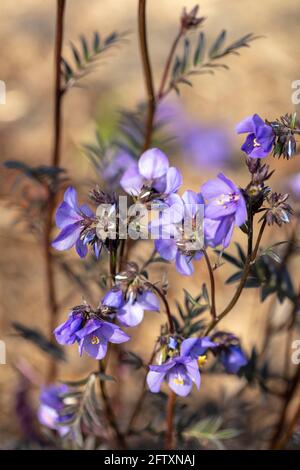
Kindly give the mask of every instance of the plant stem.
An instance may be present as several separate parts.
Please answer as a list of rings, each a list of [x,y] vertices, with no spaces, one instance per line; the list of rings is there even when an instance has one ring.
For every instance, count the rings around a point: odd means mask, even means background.
[[[287,429],[285,434],[281,439],[276,445],[275,449],[277,450],[284,449],[288,443],[294,432],[296,426],[300,419],[300,403],[298,407],[298,408],[291,421]]]
[[[146,284],[151,288],[157,293],[164,304],[167,316],[169,325],[169,330],[172,335],[175,331],[174,323],[172,317],[169,305],[167,300],[165,296],[158,287],[151,283]]]
[[[114,247],[112,242],[110,242],[109,255],[109,260],[110,280],[110,287],[113,287],[115,279],[116,272],[117,266],[117,260],[116,251]]]
[[[215,320],[217,316],[216,311],[215,292],[215,282],[213,270],[207,253],[205,249],[203,251],[210,278],[211,296],[211,301],[210,310],[213,320]]]
[[[165,87],[174,55],[178,44],[180,40],[184,33],[182,27],[181,27],[175,38],[171,47],[169,55],[167,59],[166,65],[163,73],[161,82],[158,93],[158,100],[162,99],[164,95],[165,91]]]
[[[147,95],[147,101],[148,105],[146,123],[145,130],[144,151],[150,147],[153,128],[154,118],[156,105],[154,88],[152,74],[151,66],[149,56],[147,40],[146,15],[146,0],[139,0],[138,15],[138,23],[139,41],[144,75],[146,87]]]
[[[167,416],[166,418],[167,426],[165,438],[165,450],[169,450],[173,449],[173,430],[174,412],[176,396],[175,393],[171,390],[169,390],[168,400],[167,405]]]
[[[53,143],[52,166],[59,166],[61,155],[60,148],[61,130],[61,56],[63,39],[64,23],[64,16],[66,0],[57,0],[56,28],[55,45],[55,86],[54,93],[55,97],[54,110],[54,130]],[[50,340],[52,338],[52,334],[57,321],[58,306],[54,275],[54,264],[50,246],[51,240],[52,221],[55,209],[55,197],[56,195],[54,191],[49,190],[48,199],[48,207],[44,235],[44,251],[46,274],[46,281],[48,304],[50,314],[49,331]],[[57,366],[55,361],[51,360],[47,380],[49,383],[55,379]]]
[[[252,253],[248,254],[245,263],[243,273],[236,291],[234,295],[227,306],[216,318],[216,319],[211,322],[204,334],[205,337],[233,308],[239,299],[242,292],[245,286],[251,267],[257,256],[258,251],[262,236],[264,232],[266,224],[266,221],[264,220],[260,228],[255,247]],[[252,240],[248,239],[248,244],[252,243]]]

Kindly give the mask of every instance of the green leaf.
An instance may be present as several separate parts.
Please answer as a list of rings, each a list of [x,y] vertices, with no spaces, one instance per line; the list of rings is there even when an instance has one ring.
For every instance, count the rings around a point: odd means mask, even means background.
[[[199,63],[201,63],[204,57],[205,49],[205,36],[203,32],[200,32],[196,49],[195,48],[194,58],[193,62],[194,66],[199,65]]]
[[[209,51],[209,57],[213,59],[214,58],[217,56],[218,56],[218,54],[225,41],[226,35],[226,30],[223,30],[216,39]]]

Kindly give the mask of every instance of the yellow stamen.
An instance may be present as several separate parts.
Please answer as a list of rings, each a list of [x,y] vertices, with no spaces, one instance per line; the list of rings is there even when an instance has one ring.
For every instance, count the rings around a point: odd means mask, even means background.
[[[254,147],[260,147],[260,144],[257,142],[256,137],[253,142]]]
[[[177,385],[184,385],[184,380],[181,375],[179,375],[173,379],[173,382]]]
[[[205,355],[201,355],[203,356],[199,356],[197,361],[198,363],[199,368],[200,368],[205,364],[207,360],[207,356]]]
[[[91,338],[91,343],[94,345],[101,343],[100,342],[99,338],[95,335]]]

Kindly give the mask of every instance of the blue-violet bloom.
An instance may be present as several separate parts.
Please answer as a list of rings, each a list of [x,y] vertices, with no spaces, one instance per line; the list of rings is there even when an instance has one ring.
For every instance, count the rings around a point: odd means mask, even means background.
[[[220,360],[225,369],[227,373],[232,374],[236,374],[240,368],[244,366],[248,363],[248,359],[240,347],[236,345],[231,345],[221,351],[220,356]]]
[[[205,213],[204,228],[209,244],[216,246],[221,243],[225,249],[229,245],[235,225],[240,226],[244,224],[247,219],[247,210],[245,201],[241,191],[235,184],[221,172],[216,179],[210,180],[202,185],[201,191],[206,201]]]
[[[168,359],[165,363],[158,365],[150,365],[149,368],[150,369],[147,375],[147,383],[150,390],[154,393],[158,393],[160,390],[163,382],[166,381],[168,385],[177,395],[185,397],[191,392],[193,382],[199,390],[200,387],[201,379],[197,360],[185,354],[190,345],[189,340],[184,340],[181,345],[180,354],[179,356]]]
[[[271,126],[267,124],[256,114],[252,115],[254,116],[250,116],[241,121],[236,127],[236,131],[240,134],[245,133],[249,133],[244,143],[241,148],[250,158],[265,158],[272,150],[275,140],[275,135],[273,130]]]
[[[92,224],[96,221],[94,212],[86,205],[78,206],[77,193],[73,187],[69,187],[65,192],[63,201],[58,208],[56,214],[56,224],[61,230],[58,236],[52,241],[52,246],[58,250],[67,250],[75,245],[78,255],[83,258],[87,255],[88,249],[87,245],[91,244],[97,257],[99,256],[102,246],[102,241],[97,239],[95,228],[91,228]]]
[[[71,418],[71,415],[59,415],[63,410],[65,406],[62,395],[68,392],[68,387],[62,384],[60,385],[55,385],[53,384],[43,388],[40,395],[40,405],[38,411],[38,418],[41,424],[49,428],[57,431],[61,436],[65,436],[70,430],[69,426],[62,425]]]
[[[177,168],[169,166],[169,161],[167,156],[158,148],[151,148],[143,153],[136,164],[130,166],[126,172],[123,175],[120,182],[121,187],[129,194],[138,198],[142,202],[147,202],[157,200],[166,199],[171,193],[176,193],[182,183],[182,176]]]
[[[81,356],[84,350],[87,354],[95,359],[99,360],[103,359],[107,352],[108,342],[119,344],[126,342],[131,338],[126,333],[121,330],[121,328],[114,324],[97,318],[93,318],[88,320],[84,327],[75,334],[79,340],[79,352]]]

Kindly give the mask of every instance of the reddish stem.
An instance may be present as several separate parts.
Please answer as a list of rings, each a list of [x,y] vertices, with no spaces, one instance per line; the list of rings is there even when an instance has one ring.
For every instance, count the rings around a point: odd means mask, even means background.
[[[66,0],[57,0],[56,28],[55,43],[55,87],[54,92],[55,96],[54,111],[54,130],[53,143],[52,166],[59,166],[61,155],[60,149],[61,133],[61,100],[62,96],[61,89],[61,58],[63,38],[63,29],[64,15]],[[52,334],[57,322],[58,306],[54,275],[54,260],[51,251],[51,238],[52,222],[55,209],[55,191],[49,191],[48,200],[48,210],[46,219],[46,223],[44,235],[44,250],[46,273],[46,281],[48,305],[50,314],[49,329],[49,334],[51,340]],[[55,361],[52,360],[49,368],[47,381],[51,382],[55,379],[57,366]]]

